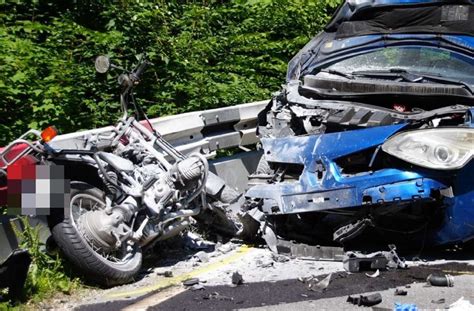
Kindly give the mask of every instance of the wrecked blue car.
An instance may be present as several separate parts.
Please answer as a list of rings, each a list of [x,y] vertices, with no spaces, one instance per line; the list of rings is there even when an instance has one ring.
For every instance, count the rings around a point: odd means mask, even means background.
[[[256,173],[252,175],[244,209],[249,215],[261,215],[267,225],[276,235],[313,244],[337,244],[346,246],[365,241],[398,242],[400,246],[419,247],[466,243],[474,238],[474,1],[374,0],[349,0],[340,7],[324,30],[307,44],[289,63],[286,83],[257,118],[263,156]]]

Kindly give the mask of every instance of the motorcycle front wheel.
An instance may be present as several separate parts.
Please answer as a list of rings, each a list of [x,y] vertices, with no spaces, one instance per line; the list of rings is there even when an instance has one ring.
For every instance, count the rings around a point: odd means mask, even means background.
[[[52,228],[52,234],[56,242],[64,255],[86,279],[107,287],[124,284],[133,280],[140,270],[142,263],[142,253],[140,247],[136,246],[131,253],[124,248],[113,252],[105,252],[99,249],[89,242],[80,232],[77,225],[77,221],[82,214],[94,210],[105,208],[105,200],[104,193],[99,189],[83,182],[71,182],[70,201],[69,207],[65,209],[64,217],[60,220],[55,222]]]

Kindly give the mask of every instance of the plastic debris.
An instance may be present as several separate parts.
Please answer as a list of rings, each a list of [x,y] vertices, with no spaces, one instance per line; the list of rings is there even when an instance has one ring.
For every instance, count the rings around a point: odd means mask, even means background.
[[[407,269],[408,267],[404,259],[400,258],[397,253],[396,250],[396,246],[393,244],[389,244],[388,246],[390,250],[386,255],[389,260],[387,267],[391,269],[396,269],[398,268],[403,269]]]
[[[278,252],[277,248],[277,244],[278,240],[276,235],[274,231],[269,226],[265,225],[263,229],[263,232],[262,237],[265,241],[268,247],[273,253],[277,253]]]
[[[330,261],[342,261],[344,257],[344,252],[342,247],[338,247],[326,246],[315,245],[315,246],[302,243],[297,243],[290,241],[278,239],[277,246],[278,254],[285,255],[293,258],[297,258],[303,260]]]
[[[468,300],[464,299],[464,297],[462,297],[449,306],[449,310],[460,311],[474,311],[474,305]]]
[[[191,286],[195,285],[199,283],[199,279],[197,278],[193,278],[183,281],[183,285],[186,286]]]
[[[279,254],[272,253],[272,259],[276,262],[286,262],[290,260],[290,258],[286,256],[282,255],[277,255]]]
[[[332,279],[332,273],[331,273],[319,282],[317,278],[314,278],[308,282],[308,290],[317,291],[325,291],[329,285]]]
[[[208,300],[218,300],[233,301],[233,297],[229,297],[227,296],[221,295],[217,292],[213,292],[213,293],[203,296],[203,299]]]
[[[382,252],[378,252],[369,254],[363,254],[359,252],[354,252],[350,251],[345,253],[343,260],[343,266],[345,270],[352,273],[359,272],[364,270],[368,270],[385,269],[388,263],[388,259],[384,256]]]
[[[349,251],[344,254],[343,263],[344,269],[349,272],[359,272],[363,270],[390,269],[394,269],[398,268],[402,269],[406,269],[407,265],[404,260],[400,258],[396,252],[396,246],[391,244],[387,247],[389,247],[390,251],[381,251],[368,254],[364,254],[357,252]]]
[[[189,287],[190,290],[195,291],[199,290],[203,290],[206,288],[202,285],[200,284],[196,284],[194,285]]]
[[[274,267],[274,262],[272,261],[263,261],[259,259],[259,260],[256,261],[256,263],[257,267],[264,268]]]
[[[226,243],[217,248],[217,251],[223,254],[229,253],[230,251],[234,250],[237,246],[234,244],[230,243]]]
[[[196,257],[199,261],[203,263],[207,263],[209,260],[209,256],[206,252],[202,251],[200,251],[193,256]]]
[[[348,296],[347,301],[355,305],[362,306],[366,306],[368,307],[376,305],[382,302],[382,297],[380,293],[374,293],[376,294],[366,295],[368,296],[363,295],[355,296]]]
[[[443,298],[441,298],[437,300],[432,300],[431,303],[438,304],[443,304],[447,301]]]
[[[405,296],[409,293],[407,291],[403,289],[398,288],[396,289],[394,294],[398,296]]]
[[[418,307],[414,304],[409,304],[395,303],[395,306],[394,311],[418,311]]]
[[[155,274],[166,277],[168,278],[173,276],[173,272],[171,270],[168,270],[164,271],[159,271]]]
[[[238,272],[234,272],[232,275],[232,284],[237,286],[243,284],[243,279],[242,275]]]
[[[184,240],[185,246],[189,248],[189,249],[200,250],[213,248],[215,247],[215,243],[208,241],[203,240],[200,236],[192,232],[188,232],[183,236]]]
[[[454,281],[453,276],[448,274],[442,275],[436,275],[430,274],[427,278],[427,283],[433,286],[448,287],[453,287],[454,285]]]
[[[299,277],[298,280],[299,281],[303,283],[307,283],[311,281],[315,280],[315,282],[319,282],[319,280],[314,276],[311,276],[307,277]]]
[[[374,272],[376,273],[370,274],[366,273],[366,276],[371,278],[375,278],[379,276],[380,274],[380,270],[378,269]]]

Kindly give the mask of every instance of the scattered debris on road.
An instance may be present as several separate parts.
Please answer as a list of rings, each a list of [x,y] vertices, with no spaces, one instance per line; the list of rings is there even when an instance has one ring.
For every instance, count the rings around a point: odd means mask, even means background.
[[[409,304],[395,303],[395,307],[394,310],[397,311],[418,311],[418,307],[414,304]]]
[[[231,242],[224,244],[219,244],[221,243],[216,244],[216,247],[217,251],[223,254],[224,254],[228,253],[237,248],[237,244],[235,244]]]
[[[216,300],[229,301],[233,301],[233,297],[229,297],[227,296],[221,295],[217,292],[213,292],[213,293],[203,296],[203,299],[208,300]]]
[[[365,273],[367,277],[374,278],[378,277],[380,275],[380,271],[378,268],[373,274]]]
[[[193,256],[196,258],[197,258],[199,262],[205,263],[209,262],[209,254],[204,251],[200,251]]]
[[[263,261],[260,259],[259,258],[256,262],[257,267],[261,268],[265,268],[274,267],[274,262],[272,261]]]
[[[192,286],[198,284],[199,284],[200,280],[197,278],[193,278],[183,281],[183,285],[186,286]]]
[[[343,263],[344,269],[349,272],[353,273],[368,270],[377,270],[396,269],[398,268],[406,270],[407,266],[404,260],[400,258],[396,252],[396,247],[393,245],[389,245],[390,251],[383,251],[375,252],[368,254],[364,254],[360,252],[349,251],[344,254]]]
[[[275,262],[284,263],[282,262],[287,262],[291,259],[290,258],[284,255],[280,255],[278,254],[272,253],[272,258]]]
[[[232,284],[238,286],[238,285],[242,285],[243,283],[243,279],[242,275],[238,272],[237,271],[232,274]]]
[[[318,280],[317,278],[313,278],[312,280],[308,282],[308,289],[312,291],[318,291],[322,292],[326,290],[330,283],[332,279],[332,273],[331,273],[322,280],[318,282]]]
[[[206,250],[215,247],[216,244],[212,242],[208,241],[206,241],[201,237],[197,234],[192,232],[186,232],[183,237],[184,239],[184,243],[187,248],[195,250]]]
[[[454,285],[454,281],[453,276],[448,274],[442,275],[436,275],[430,274],[427,278],[427,283],[433,286],[448,287],[453,287]]]
[[[294,258],[313,260],[322,261],[342,261],[344,256],[344,251],[342,247],[324,246],[318,245],[314,246],[302,243],[297,243],[280,239],[279,238],[276,246],[278,254],[285,255]]]
[[[474,311],[474,305],[468,300],[464,299],[464,297],[462,297],[448,307],[450,311]]]
[[[406,296],[408,293],[408,291],[404,289],[398,288],[396,288],[394,295],[399,296]]]
[[[173,272],[171,270],[167,270],[165,271],[160,271],[156,272],[156,275],[163,276],[168,278],[173,277]]]
[[[431,303],[438,304],[443,304],[447,301],[443,298],[439,298],[441,299],[433,300],[432,299]]]
[[[355,305],[362,306],[366,306],[368,307],[376,305],[382,302],[382,297],[380,293],[374,293],[376,294],[366,295],[368,296],[363,295],[355,296],[348,296],[347,301]]]
[[[201,284],[196,284],[194,285],[189,287],[190,290],[195,291],[199,290],[203,290],[206,288]]]

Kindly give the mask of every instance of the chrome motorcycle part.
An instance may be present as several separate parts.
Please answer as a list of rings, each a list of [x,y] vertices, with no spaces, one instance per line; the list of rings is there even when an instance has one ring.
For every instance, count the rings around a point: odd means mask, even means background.
[[[96,247],[106,252],[112,251],[120,247],[123,241],[130,237],[132,233],[130,228],[124,224],[123,214],[119,210],[115,210],[109,215],[104,211],[90,211],[81,216],[79,220],[79,227],[87,241],[88,241]]]
[[[105,73],[109,70],[111,66],[110,59],[106,56],[100,55],[102,56],[98,56],[95,61],[95,68],[98,73]]]
[[[133,236],[133,231],[126,223],[130,221],[137,209],[137,202],[131,197],[129,197],[124,201],[110,210],[106,209],[88,211],[80,216],[78,222],[78,227],[88,241],[98,248],[107,252],[109,252],[121,247],[122,243]]]

